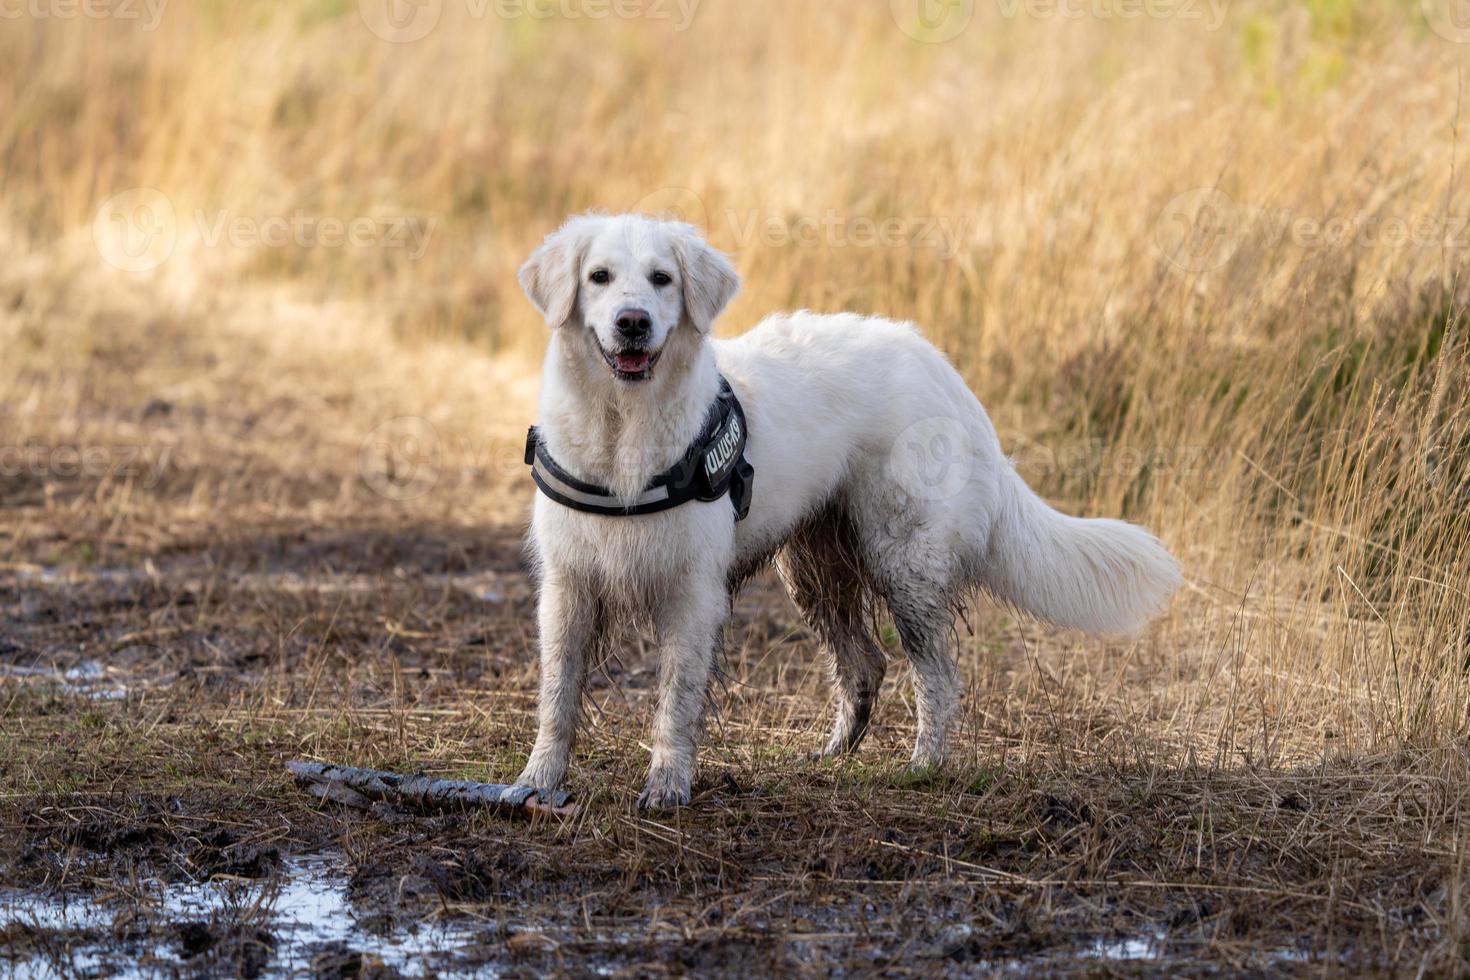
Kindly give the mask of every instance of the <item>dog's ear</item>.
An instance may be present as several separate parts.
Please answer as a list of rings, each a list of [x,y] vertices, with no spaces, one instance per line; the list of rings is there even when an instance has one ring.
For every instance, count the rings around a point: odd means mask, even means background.
[[[695,228],[689,225],[677,225],[674,237],[674,249],[683,279],[684,313],[701,333],[708,333],[715,319],[739,291],[741,284],[740,277],[727,257],[709,245]]]
[[[572,221],[547,237],[520,269],[518,279],[523,290],[553,329],[566,324],[573,315],[580,282],[582,259],[586,249],[586,236],[578,222]]]

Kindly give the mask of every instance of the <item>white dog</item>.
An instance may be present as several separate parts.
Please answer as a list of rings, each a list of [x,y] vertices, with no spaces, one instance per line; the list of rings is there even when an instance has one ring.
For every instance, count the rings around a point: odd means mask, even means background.
[[[748,518],[738,521],[730,499],[696,500],[660,512],[629,516],[588,513],[537,493],[530,541],[540,575],[541,678],[538,737],[518,783],[550,790],[563,782],[580,718],[584,679],[613,616],[651,624],[659,650],[659,686],[650,771],[639,805],[659,808],[688,804],[707,690],[733,588],[770,559],[830,658],[838,713],[825,753],[850,752],[863,738],[885,670],[884,650],[871,631],[876,603],[887,607],[913,669],[919,725],[912,765],[942,762],[960,687],[949,645],[954,608],[973,587],[1056,624],[1098,633],[1131,633],[1162,608],[1181,580],[1176,563],[1152,535],[1124,522],[1063,516],[1037,497],[1014,471],[982,406],[944,356],[910,325],[852,315],[779,314],[734,340],[711,341],[711,324],[740,288],[736,270],[690,226],[636,215],[574,217],[539,247],[519,273],[522,287],[552,328],[540,396],[539,445],[565,472],[630,508],[699,440],[724,376],[743,408],[755,488]]]

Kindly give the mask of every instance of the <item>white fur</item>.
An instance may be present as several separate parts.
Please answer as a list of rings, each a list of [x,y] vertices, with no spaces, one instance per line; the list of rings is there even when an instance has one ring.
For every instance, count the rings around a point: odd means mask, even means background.
[[[544,366],[539,425],[553,456],[573,474],[630,499],[679,458],[697,434],[723,373],[745,408],[756,488],[749,519],[736,524],[729,500],[689,504],[654,516],[610,517],[579,513],[537,494],[530,537],[541,572],[542,691],[538,739],[519,782],[548,789],[561,783],[568,764],[587,667],[611,615],[651,622],[660,648],[660,692],[644,806],[687,803],[709,676],[733,583],[772,556],[796,601],[828,647],[838,699],[838,717],[827,752],[850,751],[862,737],[884,669],[881,649],[861,624],[873,600],[889,608],[914,668],[919,710],[915,765],[942,762],[959,683],[947,642],[954,604],[973,586],[1052,622],[1098,633],[1133,632],[1160,610],[1181,581],[1175,561],[1148,532],[1119,521],[1070,518],[1048,507],[1015,473],[983,408],[947,360],[910,325],[852,315],[778,314],[735,340],[710,341],[709,326],[739,286],[733,270],[691,227],[634,216],[582,216],[552,235],[522,270],[522,284],[554,329]],[[630,302],[652,312],[659,358],[651,381],[618,381],[595,345],[614,343],[611,319]],[[618,270],[612,286],[595,287],[586,278],[597,267]],[[655,268],[674,272],[672,286],[653,288],[646,275]]]

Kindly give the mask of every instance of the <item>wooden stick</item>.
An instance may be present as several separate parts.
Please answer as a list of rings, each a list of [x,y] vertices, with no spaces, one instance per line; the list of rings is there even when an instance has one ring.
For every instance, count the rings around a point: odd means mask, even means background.
[[[433,811],[471,807],[491,807],[521,810],[563,817],[574,816],[581,811],[565,791],[543,792],[529,787],[435,778],[420,774],[410,775],[296,759],[287,763],[287,768],[303,786],[318,797],[361,808],[369,808],[375,803],[409,807],[423,811]]]

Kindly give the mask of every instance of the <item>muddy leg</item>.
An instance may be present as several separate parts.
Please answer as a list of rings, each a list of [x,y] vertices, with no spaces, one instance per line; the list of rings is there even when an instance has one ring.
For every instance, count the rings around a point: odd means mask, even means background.
[[[691,801],[698,740],[708,697],[708,687],[719,635],[729,611],[729,598],[722,580],[712,573],[690,583],[684,595],[670,601],[658,612],[656,624],[659,647],[659,697],[652,734],[652,755],[647,783],[638,800],[642,809],[662,809],[687,805]]]
[[[840,518],[828,517],[799,533],[777,558],[777,568],[790,595],[806,621],[823,642],[837,705],[835,723],[821,756],[831,756],[856,750],[867,731],[886,669],[886,654],[872,637],[866,583],[856,551]]]
[[[889,603],[904,650],[912,665],[918,717],[918,730],[910,767],[921,768],[940,764],[946,759],[950,729],[959,704],[960,680],[956,663],[949,647],[949,637],[953,624],[953,614],[947,601],[937,593],[929,594],[911,587],[889,596]]]
[[[541,653],[540,694],[538,704],[538,735],[527,763],[516,783],[543,789],[555,789],[564,780],[581,715],[582,696],[589,660],[600,628],[597,599],[586,583],[578,582],[555,570],[548,570],[541,584],[538,612]]]

